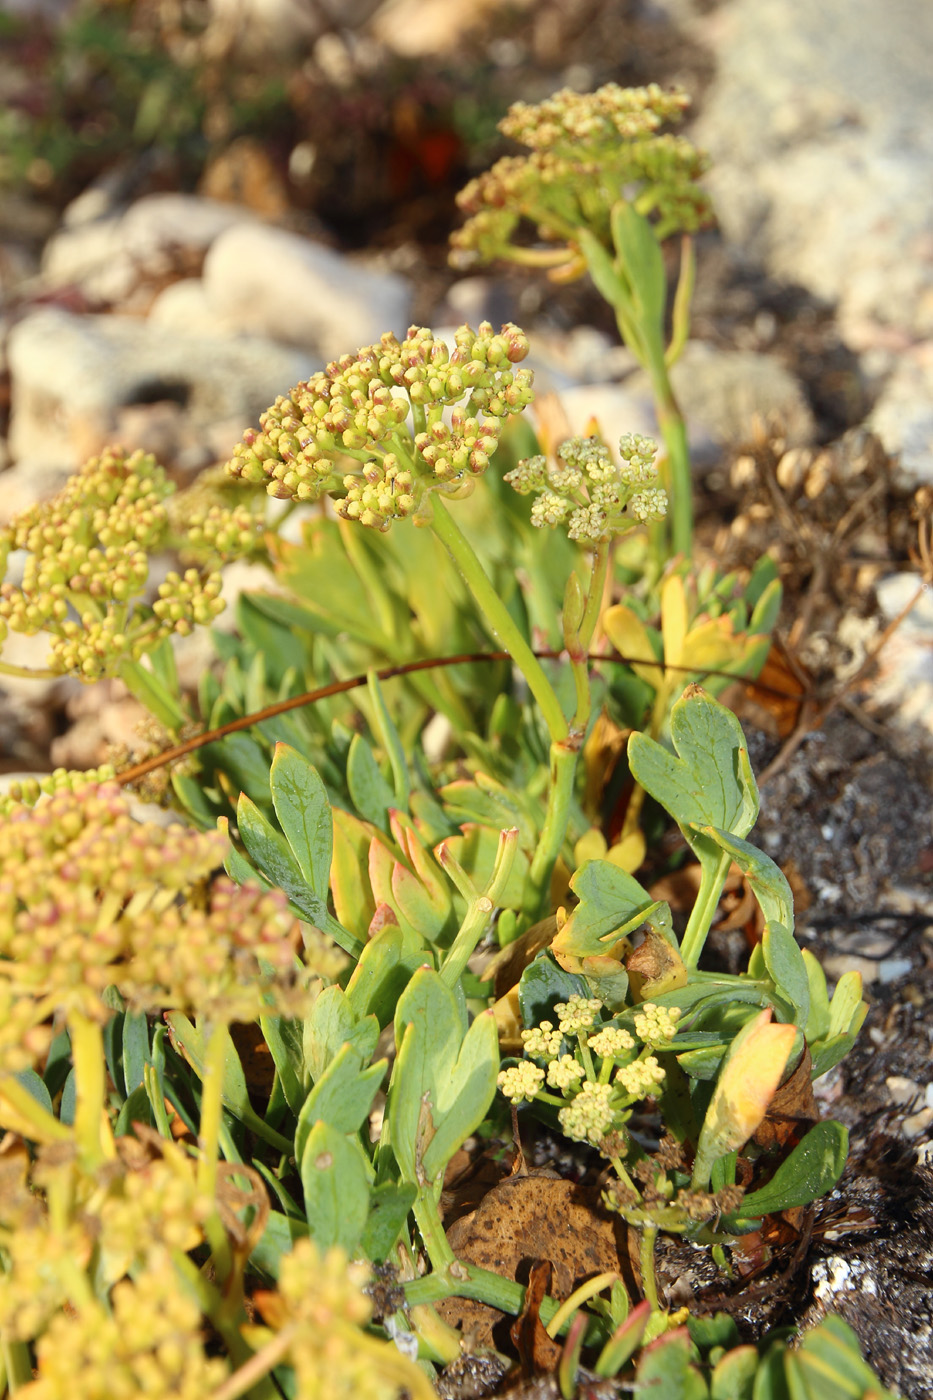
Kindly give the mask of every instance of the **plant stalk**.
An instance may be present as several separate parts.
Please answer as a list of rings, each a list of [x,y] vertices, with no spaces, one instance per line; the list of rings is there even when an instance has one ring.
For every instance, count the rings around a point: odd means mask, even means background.
[[[436,493],[433,493],[431,527],[454,561],[473,597],[494,633],[500,640],[524,676],[543,716],[553,743],[562,743],[568,736],[568,724],[555,691],[539,662],[482,567],[472,547]]]

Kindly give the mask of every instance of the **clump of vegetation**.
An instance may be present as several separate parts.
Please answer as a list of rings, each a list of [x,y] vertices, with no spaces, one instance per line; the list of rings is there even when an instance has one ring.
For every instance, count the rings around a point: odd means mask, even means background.
[[[658,1236],[674,1234],[708,1250],[726,1282],[774,1214],[811,1203],[837,1183],[847,1155],[846,1129],[832,1121],[763,1133],[777,1091],[800,1092],[847,1054],[866,1013],[857,972],[846,973],[830,998],[820,965],[795,942],[792,892],[778,866],[750,841],[760,802],[739,720],[700,682],[753,674],[763,661],[780,591],[766,564],[744,583],[693,562],[685,470],[644,437],[540,444],[520,420],[534,393],[522,330],[461,326],[450,346],[422,327],[347,355],[276,401],[234,451],[227,469],[245,504],[167,515],[165,483],[155,463],[108,453],[3,535],[8,547],[27,551],[22,585],[3,587],[3,615],[11,626],[50,631],[55,673],[124,676],[169,732],[205,731],[124,774],[59,775],[6,796],[0,879],[0,1094],[5,1190],[0,1207],[0,1330],[6,1390],[29,1397],[120,1394],[247,1396],[431,1396],[436,1370],[459,1357],[463,1340],[434,1305],[461,1296],[514,1315],[531,1305],[524,1284],[457,1257],[445,1231],[441,1197],[451,1160],[474,1135],[504,1135],[528,1113],[602,1157],[605,1206],[622,1220],[636,1260],[532,1305],[557,1347],[557,1386],[567,1400],[593,1375],[670,1400],[883,1397],[850,1329],[833,1317],[792,1344],[784,1331],[744,1344],[732,1319],[668,1306],[656,1270]],[[561,230],[604,288],[606,267],[657,350],[659,238],[706,207],[687,187],[701,165],[677,159],[675,192],[638,211],[604,125],[631,118],[641,169],[669,170],[670,144],[653,129],[672,103],[614,91],[514,112],[510,121],[534,151],[596,142],[598,207],[583,209],[573,161],[555,172],[575,221]],[[300,544],[266,531],[260,544],[287,593],[248,594],[238,602],[239,636],[215,636],[221,667],[205,673],[196,698],[181,693],[167,634],[211,621],[217,595],[202,573],[147,602],[148,554],[157,546],[204,552],[211,570],[225,554],[260,549],[259,487],[288,503],[333,502],[307,518]],[[700,875],[686,923],[639,881],[649,803],[678,829]],[[759,908],[763,933],[740,973],[701,966],[724,883],[737,868]],[[169,797],[185,824],[158,825],[132,817],[120,783],[185,751],[200,765],[173,773]],[[601,780],[607,726],[628,730],[629,812],[621,839],[610,842]],[[429,719],[446,731],[441,749],[422,743]],[[324,674],[337,677],[314,707],[307,692]]]

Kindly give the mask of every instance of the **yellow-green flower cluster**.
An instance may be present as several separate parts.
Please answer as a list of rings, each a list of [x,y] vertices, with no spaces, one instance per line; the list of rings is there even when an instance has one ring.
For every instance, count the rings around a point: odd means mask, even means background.
[[[579,1092],[570,1103],[559,1111],[558,1118],[565,1134],[573,1140],[590,1142],[597,1144],[606,1136],[613,1125],[615,1110],[611,1101],[612,1089],[610,1085],[587,1080],[582,1085]]]
[[[617,1071],[615,1079],[633,1099],[641,1099],[652,1093],[655,1088],[664,1082],[665,1072],[654,1056],[647,1056],[621,1068]]]
[[[559,1055],[563,1039],[563,1032],[560,1028],[556,1029],[551,1021],[545,1020],[538,1027],[522,1030],[521,1036],[526,1054],[538,1059],[551,1060]]]
[[[139,658],[172,632],[189,632],[195,624],[211,622],[221,610],[219,562],[254,548],[262,521],[245,505],[228,508],[216,505],[193,515],[175,539],[166,502],[176,489],[151,455],[110,449],[85,464],[53,499],[32,505],[0,532],[0,558],[5,564],[12,549],[27,551],[20,587],[5,581],[0,588],[0,643],[10,630],[31,635],[45,630],[52,637],[48,667],[56,674],[72,674],[89,681],[118,672],[122,662]],[[159,590],[159,602],[150,610],[145,601],[151,553],[177,545],[196,551],[203,565],[183,575],[170,574]]]
[[[530,155],[507,156],[466,186],[457,201],[470,218],[452,238],[452,260],[458,267],[503,256],[517,262],[541,262],[534,251],[513,240],[523,220],[535,226],[540,240],[564,245],[550,263],[574,258],[578,228],[585,226],[608,241],[609,212],[616,201],[627,198],[642,215],[654,215],[661,240],[676,231],[692,232],[711,220],[710,199],[696,182],[707,167],[707,159],[684,138],[658,132],[663,123],[679,121],[690,100],[678,89],[666,93],[656,85],[628,90],[610,83],[593,93],[581,94],[564,89],[538,105],[515,103],[499,126],[503,133],[530,149]]]
[[[596,1024],[603,1005],[599,999],[575,994],[554,1006],[558,1026],[548,1020],[521,1032],[526,1059],[501,1071],[497,1079],[500,1092],[513,1104],[536,1100],[557,1107],[560,1124],[569,1137],[598,1144],[609,1135],[623,1130],[635,1103],[655,1092],[664,1081],[666,1073],[650,1049],[669,1049],[680,1013],[648,1002],[639,1007],[634,1019],[635,1034],[620,1026]],[[560,1053],[566,1041],[570,1041],[573,1053]]]
[[[599,1058],[618,1059],[635,1048],[635,1041],[631,1034],[624,1029],[609,1026],[604,1028],[587,1039],[587,1045]]]
[[[170,1267],[152,1266],[117,1284],[112,1290],[109,1306],[89,1296],[66,1314],[55,1315],[37,1345],[37,1378],[17,1392],[28,1400],[136,1400],[143,1395],[153,1400],[201,1400],[213,1393],[229,1373],[226,1361],[205,1354],[200,1309],[179,1287]]]
[[[307,1004],[310,969],[295,962],[296,926],[283,893],[217,881],[206,898],[197,893],[223,860],[228,844],[221,832],[198,833],[177,824],[167,827],[132,820],[125,794],[114,784],[61,792],[35,805],[12,806],[0,830],[0,979],[15,993],[34,1002],[39,1021],[52,1012],[75,1010],[101,1023],[110,1016],[102,993],[114,983],[132,1008],[194,1010],[213,1021],[252,1021],[272,1004],[288,1015],[300,1014]]]
[[[680,1009],[662,1007],[648,1001],[640,1006],[634,1017],[635,1034],[648,1046],[666,1048],[677,1034],[677,1023],[681,1014]]]
[[[573,1036],[590,1029],[593,1025],[596,1017],[603,1005],[598,998],[587,998],[574,994],[565,1002],[556,1003],[554,1008],[559,1018],[558,1025],[562,1035]]]
[[[287,1356],[295,1372],[298,1400],[395,1400],[401,1391],[415,1398],[434,1394],[425,1376],[390,1343],[380,1341],[361,1330],[371,1317],[372,1303],[362,1290],[370,1277],[367,1265],[349,1262],[343,1249],[331,1248],[322,1254],[312,1240],[300,1239],[281,1262],[277,1293],[260,1294],[256,1300],[266,1321],[289,1339]]]
[[[559,446],[554,464],[541,454],[523,460],[504,478],[521,494],[535,494],[530,520],[537,527],[566,525],[568,537],[590,548],[638,525],[663,518],[667,511],[667,493],[658,485],[659,477],[655,461],[658,445],[651,439],[638,435],[624,435],[619,442],[621,465],[615,465],[604,442],[595,437],[568,439]]]
[[[500,1090],[505,1098],[515,1105],[536,1097],[544,1084],[545,1072],[541,1067],[528,1060],[523,1060],[517,1064],[499,1072],[497,1082]]]
[[[452,351],[428,329],[412,327],[403,342],[386,333],[380,343],[343,357],[278,399],[260,419],[260,431],[248,430],[226,467],[231,476],[246,482],[263,483],[270,495],[304,502],[334,494],[340,516],[383,531],[396,519],[419,514],[429,490],[462,495],[485,470],[499,440],[499,420],[522,410],[531,400],[532,373],[515,367],[529,352],[525,334],[510,322],[497,335],[486,321],[475,331],[466,324],[458,329]],[[346,472],[353,459],[359,464],[357,471]]]
[[[84,1222],[70,1222],[55,1230],[50,1229],[47,1218],[40,1223],[22,1224],[0,1231],[6,1266],[0,1273],[0,1326],[7,1337],[17,1341],[29,1341],[40,1335],[52,1317],[69,1298],[67,1277],[79,1277],[91,1259],[93,1248],[91,1235]]]
[[[162,1142],[157,1157],[135,1139],[119,1139],[117,1145],[120,1160],[112,1160],[93,1174],[80,1169],[70,1150],[44,1149],[28,1176],[24,1161],[21,1178],[10,1190],[12,1171],[5,1172],[6,1194],[0,1205],[0,1241],[6,1264],[0,1275],[0,1327],[8,1337],[24,1342],[38,1338],[61,1307],[76,1307],[91,1289],[85,1271],[92,1265],[96,1289],[105,1291],[128,1273],[157,1266],[160,1272],[172,1274],[171,1252],[185,1253],[204,1241],[204,1226],[216,1203],[198,1189],[196,1162],[172,1142]],[[70,1220],[60,1219],[64,1202],[70,1205]],[[50,1210],[43,1199],[42,1190],[54,1205]]]

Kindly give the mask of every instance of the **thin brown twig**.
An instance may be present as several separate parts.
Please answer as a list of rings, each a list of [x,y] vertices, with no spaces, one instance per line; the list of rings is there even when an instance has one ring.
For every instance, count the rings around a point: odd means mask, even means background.
[[[122,785],[133,782],[153,771],[231,734],[305,705],[359,688],[367,684],[368,673],[329,683],[314,690],[276,702],[260,710],[230,721],[214,729],[195,735],[180,743],[122,770],[112,780]],[[382,681],[434,668],[461,664],[510,660],[508,651],[461,653],[446,657],[421,659],[376,669],[375,676]],[[653,665],[659,668],[750,683],[751,677],[723,670],[709,669],[698,672],[693,668],[672,665],[660,660],[654,662],[640,661],[639,665]],[[595,662],[612,662],[628,664],[628,658],[620,654],[610,655],[590,652],[589,659]],[[784,699],[797,699],[797,695],[763,683],[757,683],[762,690]],[[559,659],[564,652],[552,650],[537,650],[534,654],[540,659]]]

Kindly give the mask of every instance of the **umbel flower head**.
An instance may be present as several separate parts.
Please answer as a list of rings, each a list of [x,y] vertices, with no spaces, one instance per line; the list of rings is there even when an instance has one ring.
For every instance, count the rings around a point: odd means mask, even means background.
[[[114,1286],[108,1305],[91,1296],[84,1299],[69,1312],[55,1315],[37,1345],[37,1377],[18,1392],[30,1400],[126,1400],[143,1395],[154,1400],[199,1400],[212,1394],[230,1373],[226,1361],[206,1355],[201,1311],[179,1286],[167,1260],[159,1267],[150,1267]]]
[[[523,332],[509,322],[497,335],[486,321],[475,331],[466,324],[457,330],[452,351],[428,329],[411,327],[402,343],[388,333],[378,343],[335,361],[279,399],[261,417],[259,431],[248,430],[227,466],[228,473],[244,481],[265,484],[270,495],[302,501],[315,501],[325,494],[336,495],[338,515],[384,532],[394,519],[420,515],[429,491],[466,495],[486,469],[498,442],[501,420],[522,410],[532,399],[532,374],[514,367],[528,354],[528,342]]]
[[[140,657],[173,632],[190,633],[196,624],[209,624],[223,609],[219,563],[257,547],[264,522],[254,503],[241,502],[231,508],[215,502],[199,502],[197,508],[176,513],[180,529],[174,532],[167,502],[176,489],[151,455],[112,448],[87,462],[54,498],[33,505],[0,531],[0,561],[4,566],[11,550],[27,551],[20,587],[5,581],[0,588],[0,644],[10,630],[31,635],[46,630],[52,637],[49,669],[58,674],[72,674],[89,681],[117,673],[122,662]],[[150,607],[144,601],[151,553],[177,545],[195,562],[181,574],[169,572]]]
[[[539,527],[566,525],[568,537],[590,547],[651,520],[661,520],[667,512],[667,494],[660,486],[655,459],[658,445],[650,438],[629,434],[620,439],[621,465],[617,466],[599,437],[572,437],[558,447],[556,463],[550,463],[543,454],[524,459],[505,478],[520,494],[535,494],[531,516],[532,524]]]
[[[540,104],[516,103],[499,125],[502,132],[530,149],[530,154],[505,157],[465,187],[457,201],[470,218],[452,237],[452,261],[457,267],[504,257],[513,261],[583,273],[575,240],[579,227],[587,227],[610,248],[609,214],[616,201],[627,199],[640,214],[654,219],[659,240],[677,231],[691,232],[712,220],[711,200],[695,182],[708,166],[705,157],[684,138],[658,132],[663,123],[679,121],[690,100],[679,88],[665,93],[658,85],[626,89],[611,83],[587,95],[564,89]],[[561,245],[551,249],[533,249],[514,241],[524,221],[533,226],[540,241]]]
[[[76,1012],[102,1023],[111,1014],[103,992],[113,983],[133,1009],[196,1011],[213,1022],[252,1021],[271,1007],[293,1017],[308,1009],[311,968],[296,961],[297,927],[283,894],[218,879],[207,893],[204,886],[223,859],[228,843],[220,832],[200,833],[180,825],[164,826],[132,820],[126,796],[116,784],[107,783],[74,793],[66,790],[36,804],[12,804],[0,829],[0,982],[36,1008],[37,1022],[54,1013]],[[344,959],[320,937],[314,972],[333,976]]]
[[[396,1400],[401,1393],[415,1400],[428,1400],[435,1393],[425,1375],[390,1342],[380,1341],[362,1330],[372,1314],[372,1302],[362,1291],[371,1274],[367,1264],[349,1261],[345,1252],[337,1246],[322,1252],[311,1239],[303,1238],[281,1260],[277,1292],[261,1292],[254,1298],[262,1317],[288,1344],[287,1355],[295,1374],[298,1400]]]

